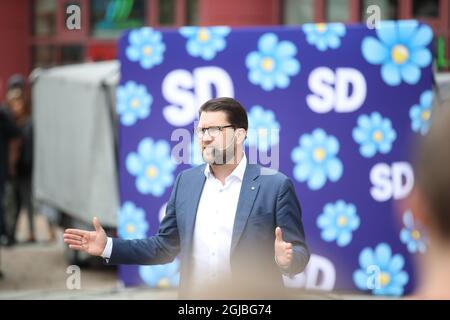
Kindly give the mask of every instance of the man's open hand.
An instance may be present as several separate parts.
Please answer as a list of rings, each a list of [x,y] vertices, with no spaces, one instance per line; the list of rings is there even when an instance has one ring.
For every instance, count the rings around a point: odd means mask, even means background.
[[[93,224],[95,228],[95,231],[88,231],[77,229],[66,229],[64,233],[64,242],[72,249],[85,252],[91,255],[98,256],[102,254],[107,242],[107,236],[104,230],[95,216],[93,219]]]

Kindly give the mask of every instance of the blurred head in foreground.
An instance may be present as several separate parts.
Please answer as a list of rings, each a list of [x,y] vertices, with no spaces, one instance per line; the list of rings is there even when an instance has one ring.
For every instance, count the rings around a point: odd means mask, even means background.
[[[439,106],[435,106],[433,111],[432,122],[429,133],[419,141],[415,159],[415,167],[416,181],[415,186],[406,202],[412,213],[415,221],[424,227],[426,233],[427,245],[426,253],[419,256],[419,284],[416,294],[416,298],[431,299],[450,299],[450,176],[450,101]]]

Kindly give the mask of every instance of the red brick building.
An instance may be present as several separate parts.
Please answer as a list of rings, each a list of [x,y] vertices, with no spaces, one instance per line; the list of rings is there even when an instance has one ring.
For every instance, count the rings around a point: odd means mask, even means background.
[[[14,73],[29,74],[34,67],[46,67],[54,65],[86,61],[112,59],[116,56],[115,42],[120,33],[124,29],[147,25],[157,27],[169,27],[187,25],[228,25],[232,26],[255,25],[299,24],[309,22],[339,21],[348,22],[356,22],[365,21],[367,7],[372,4],[380,5],[382,19],[419,19],[430,24],[439,40],[439,53],[438,64],[441,69],[447,69],[448,53],[448,45],[450,41],[450,5],[448,0],[146,0],[1,0],[0,5],[0,41],[2,49],[0,53],[0,100],[4,96],[8,77]],[[66,25],[66,21],[70,14],[66,13],[67,7],[74,4],[80,7],[80,30],[69,30]]]

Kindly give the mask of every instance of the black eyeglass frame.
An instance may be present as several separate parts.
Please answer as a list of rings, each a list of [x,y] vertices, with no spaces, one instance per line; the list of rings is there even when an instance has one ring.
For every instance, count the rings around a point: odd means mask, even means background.
[[[217,129],[218,129],[218,132],[222,132],[223,130],[223,129],[231,127],[231,128],[235,129],[237,128],[233,125],[227,125],[223,126],[214,126],[203,128],[198,127],[193,130],[197,137],[203,137],[207,130],[210,137],[216,137],[220,134],[215,135],[211,135],[209,130],[212,128]]]

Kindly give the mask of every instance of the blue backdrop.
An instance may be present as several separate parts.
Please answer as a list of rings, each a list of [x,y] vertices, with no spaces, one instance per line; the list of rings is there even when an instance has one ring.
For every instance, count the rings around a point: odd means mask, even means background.
[[[313,24],[291,27],[243,28],[215,27],[186,27],[174,30],[158,30],[146,27],[124,33],[119,42],[119,53],[121,64],[121,80],[117,92],[117,109],[120,119],[120,181],[121,207],[119,213],[119,236],[127,239],[149,237],[157,231],[174,179],[179,172],[202,162],[200,154],[191,134],[196,121],[199,106],[208,99],[219,96],[235,97],[247,108],[249,119],[249,129],[246,152],[248,159],[279,170],[290,177],[294,183],[302,207],[305,230],[312,257],[306,271],[293,279],[285,279],[286,286],[330,290],[358,290],[384,295],[402,295],[414,289],[415,279],[412,255],[426,251],[426,238],[409,211],[396,212],[394,204],[408,195],[415,181],[410,161],[410,146],[415,136],[427,134],[432,104],[432,32],[430,27],[414,21],[385,21],[376,29],[369,29],[365,25]],[[177,285],[179,278],[177,260],[166,266],[121,266],[119,275],[126,285],[146,284],[150,286],[163,288]]]

